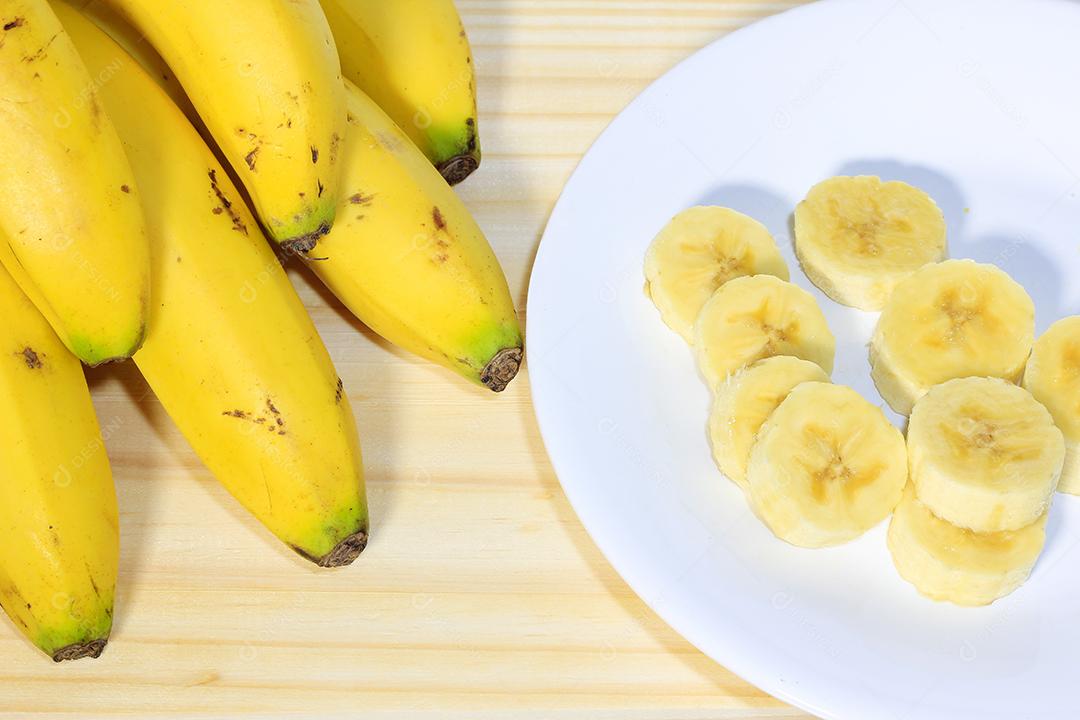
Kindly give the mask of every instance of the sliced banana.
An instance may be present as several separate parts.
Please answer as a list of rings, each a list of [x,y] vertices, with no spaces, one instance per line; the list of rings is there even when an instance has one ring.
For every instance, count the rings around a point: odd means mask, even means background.
[[[907,460],[903,436],[878,409],[850,388],[810,381],[795,388],[761,427],[750,457],[747,473],[752,508],[777,537],[797,546],[814,548],[840,544],[854,539],[883,520],[898,503],[907,480]]]
[[[1024,375],[1023,386],[1048,409],[1065,438],[1066,455],[1058,490],[1070,494],[1080,494],[1080,316],[1072,316],[1058,321],[1035,342]]]
[[[759,361],[731,376],[717,388],[709,423],[709,433],[716,464],[724,474],[742,488],[746,490],[746,471],[751,450],[759,429],[768,418],[795,387],[805,382],[829,382],[829,376],[815,363],[789,356],[776,356]]]
[[[916,405],[909,422],[907,439],[910,473],[918,498],[936,515],[953,524],[979,532],[1015,530],[1030,524],[1046,512],[1058,483],[1064,458],[1064,441],[1049,412],[1024,389],[997,378],[966,378],[953,380],[933,388]]]
[[[646,289],[666,324],[692,345],[694,322],[702,307],[719,287],[733,278],[761,274],[773,275],[784,280],[789,278],[788,268],[776,244],[765,226],[750,217],[724,207],[702,206],[688,209],[673,218],[654,240],[647,252],[645,261]]]
[[[780,355],[795,356],[818,364],[827,374],[831,374],[835,352],[835,340],[821,310],[811,294],[792,284],[768,275],[735,278],[722,286],[702,308],[695,325],[695,344],[699,366],[710,388],[714,390],[731,375],[744,367],[764,358]]]
[[[947,254],[946,227],[943,214],[929,195],[917,188],[899,181],[883,182],[875,176],[833,177],[815,186],[795,210],[795,249],[800,262],[809,279],[836,302],[868,311],[880,310],[898,283],[926,264],[942,260]]]
[[[975,376],[998,377],[1018,382],[1034,340],[1034,304],[1024,289],[999,268],[966,260],[950,260],[924,267],[897,285],[879,318],[870,346],[872,376],[881,395],[896,412],[909,415],[915,402],[933,386],[952,379]]]
[[[953,525],[937,517],[917,498],[910,484],[889,525],[887,543],[898,573],[922,594],[934,600],[946,601],[965,606],[985,605],[1014,591],[1026,581],[1044,546],[1047,515],[1043,514],[1033,523],[1014,531],[979,534]]]

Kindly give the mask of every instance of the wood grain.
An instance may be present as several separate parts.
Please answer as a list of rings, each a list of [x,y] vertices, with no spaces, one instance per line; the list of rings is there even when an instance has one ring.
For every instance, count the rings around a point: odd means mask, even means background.
[[[437,368],[412,359],[378,341],[300,273],[293,278],[340,370],[361,427],[374,521],[372,543],[355,567],[318,572],[290,554],[238,508],[200,464],[131,365],[92,372],[91,382],[118,483],[122,517],[122,573],[114,638],[101,660],[55,666],[25,643],[5,620],[0,626],[0,717],[246,717],[290,714],[303,717],[622,718],[807,718],[710,661],[663,624],[610,569],[574,516],[547,461],[531,410],[527,375],[501,397],[489,396]],[[567,177],[603,128],[644,86],[693,51],[731,30],[800,3],[747,0],[459,0],[480,71],[484,165],[460,190],[499,253],[522,311],[531,263],[548,215]]]

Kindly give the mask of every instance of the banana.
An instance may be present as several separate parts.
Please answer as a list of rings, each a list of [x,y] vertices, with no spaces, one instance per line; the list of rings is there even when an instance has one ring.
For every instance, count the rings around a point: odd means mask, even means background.
[[[909,484],[891,520],[887,535],[887,544],[899,574],[922,594],[934,600],[945,601],[964,606],[986,605],[1014,591],[1026,581],[1044,546],[1047,515],[1043,514],[1033,523],[1017,530],[981,534],[957,527],[937,517],[918,499]]]
[[[805,382],[829,383],[829,376],[815,363],[789,356],[775,356],[757,362],[731,376],[717,387],[709,422],[709,434],[716,464],[727,477],[745,490],[747,486],[746,472],[750,454],[759,429],[794,388]]]
[[[1060,476],[1065,453],[1064,439],[1048,411],[1023,389],[998,378],[962,378],[935,387],[916,403],[909,421],[907,440],[911,479],[919,499],[937,516],[957,526],[980,532],[1014,531],[1031,523],[1047,511]]]
[[[311,269],[358,318],[388,341],[458,372],[465,377],[499,393],[515,377],[521,363],[523,340],[505,276],[488,242],[462,202],[423,155],[371,99],[349,85],[350,132],[347,143],[345,192],[334,229],[303,257]]]
[[[1035,343],[1024,374],[1023,385],[1034,397],[1048,409],[1064,436],[1066,452],[1064,465],[1058,487],[1059,491],[1071,494],[1080,494],[1080,316],[1073,316],[1057,321]]]
[[[448,368],[497,392],[503,390],[516,375],[522,359],[522,335],[506,280],[491,247],[461,201],[409,139],[372,100],[346,81],[349,135],[343,162],[346,166],[338,223],[311,251],[294,250],[352,313],[388,341]],[[136,55],[163,89],[170,88],[151,58],[140,52]],[[96,12],[89,15],[125,44],[130,44],[130,33],[113,31],[114,23]]]
[[[925,266],[897,285],[878,320],[870,346],[872,377],[881,395],[898,414],[909,415],[915,402],[932,387],[952,379],[975,376],[996,377],[1019,382],[1034,339],[1034,304],[1024,289],[999,268],[966,260],[949,260],[944,262]]]
[[[368,519],[357,434],[348,399],[316,330],[273,253],[222,167],[181,113],[149,76],[98,28],[71,8],[58,3],[55,8],[90,68],[111,68],[112,78],[102,89],[102,100],[112,114],[145,195],[153,254],[154,304],[148,337],[134,360],[164,407],[210,470],[236,498],[270,530],[301,555],[323,566],[345,565],[357,557],[367,542]]]
[[[226,3],[203,0],[160,2],[153,0],[78,0],[78,6],[90,8],[99,1],[135,27],[165,60],[180,81],[216,143],[245,187],[264,227],[276,242],[301,250],[307,249],[332,226],[340,193],[341,157],[345,131],[346,114],[339,62],[331,33],[317,0],[232,0]]]
[[[463,180],[479,167],[481,155],[478,133],[475,73],[468,39],[452,0],[323,0],[322,5],[338,46],[343,74],[377,103],[402,128],[452,185]]]
[[[664,322],[691,344],[694,340],[693,327],[699,311],[720,286],[733,278],[750,275],[766,274],[789,280],[788,268],[768,230],[759,222],[734,210],[721,207],[695,207],[678,214],[656,237],[647,252],[645,262],[646,291],[660,311]]]
[[[46,0],[9,0],[0,7],[0,81],[5,95],[0,104],[0,190],[0,232],[8,239],[0,245],[0,261],[47,319],[67,347],[90,366],[128,357],[143,343],[149,304],[149,250],[136,182],[110,119],[101,109],[97,92],[108,77],[90,75]]]
[[[199,119],[197,123],[198,115],[186,94],[179,80],[165,61],[147,39],[122,16],[116,8],[100,0],[48,0],[53,4],[60,2],[76,7],[84,2],[79,11],[103,30],[119,45],[142,67],[151,74],[168,94],[175,104],[179,106],[202,134],[209,139],[209,134]]]
[[[0,268],[0,305],[6,318],[0,326],[0,444],[0,462],[5,476],[0,484],[0,527],[4,528],[0,548],[0,604],[19,630],[32,642],[57,662],[101,655],[110,634],[119,555],[118,512],[109,463],[81,366],[7,272]]]
[[[850,388],[819,382],[809,382],[796,386],[762,426],[749,458],[747,477],[752,508],[777,537],[796,546],[815,548],[840,544],[856,538],[888,516],[899,502],[907,479],[907,460],[903,436],[886,418],[882,412]]]
[[[817,364],[829,375],[832,371],[835,349],[835,340],[820,309],[813,297],[803,289],[770,275],[759,275],[733,279],[722,286],[703,307],[696,320],[694,345],[696,349],[699,366],[710,388],[715,390],[729,375],[758,360],[777,355],[791,355]]]
[[[834,177],[816,185],[796,208],[794,216],[795,248],[802,267],[811,281],[836,302],[868,311],[881,310],[896,285],[924,265],[944,259],[947,252],[946,227],[943,213],[925,192],[900,181],[884,182],[873,176]]]

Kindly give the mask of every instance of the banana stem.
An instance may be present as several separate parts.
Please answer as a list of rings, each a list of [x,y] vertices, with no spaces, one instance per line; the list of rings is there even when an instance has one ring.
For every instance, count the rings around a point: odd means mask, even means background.
[[[293,546],[293,550],[306,559],[321,567],[334,568],[347,566],[354,562],[362,553],[366,547],[368,540],[368,532],[360,531],[345,538],[332,550],[323,557],[314,557],[300,548]]]
[[[456,185],[463,181],[479,168],[479,160],[475,155],[471,154],[465,155],[458,155],[440,164],[437,168],[449,185]]]
[[[523,350],[519,348],[507,348],[498,352],[484,369],[481,375],[481,383],[496,393],[504,391],[508,385],[518,374],[523,358]]]
[[[69,645],[58,650],[53,654],[52,658],[56,663],[87,658],[91,658],[96,659],[103,653],[108,641],[107,637],[86,642]]]

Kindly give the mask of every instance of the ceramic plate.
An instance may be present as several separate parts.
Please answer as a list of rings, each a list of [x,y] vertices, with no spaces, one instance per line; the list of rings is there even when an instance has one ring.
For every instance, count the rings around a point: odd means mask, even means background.
[[[866,344],[877,316],[837,306],[815,289],[798,269],[791,248],[790,215],[812,184],[836,174],[874,174],[915,184],[934,196],[948,220],[951,255],[999,264],[1025,286],[1037,303],[1039,332],[1062,316],[1080,311],[1080,6],[1063,0],[839,0],[821,2],[770,18],[726,37],[689,59],[649,88],[605,132],[569,182],[546,231],[534,269],[529,306],[529,359],[536,411],[556,471],[584,525],[616,569],[655,611],[705,653],[770,693],[826,718],[1074,718],[1080,716],[1075,680],[1080,654],[1080,499],[1059,496],[1051,512],[1047,546],[1028,584],[988,608],[964,609],[926,600],[898,577],[886,549],[884,524],[848,546],[811,552],[780,543],[752,516],[738,490],[713,467],[705,431],[710,397],[682,340],[666,328],[643,291],[642,257],[653,236],[676,212],[698,203],[727,205],[760,219],[783,246],[797,283],[815,293],[839,341],[834,379],[882,404],[870,380]]]

